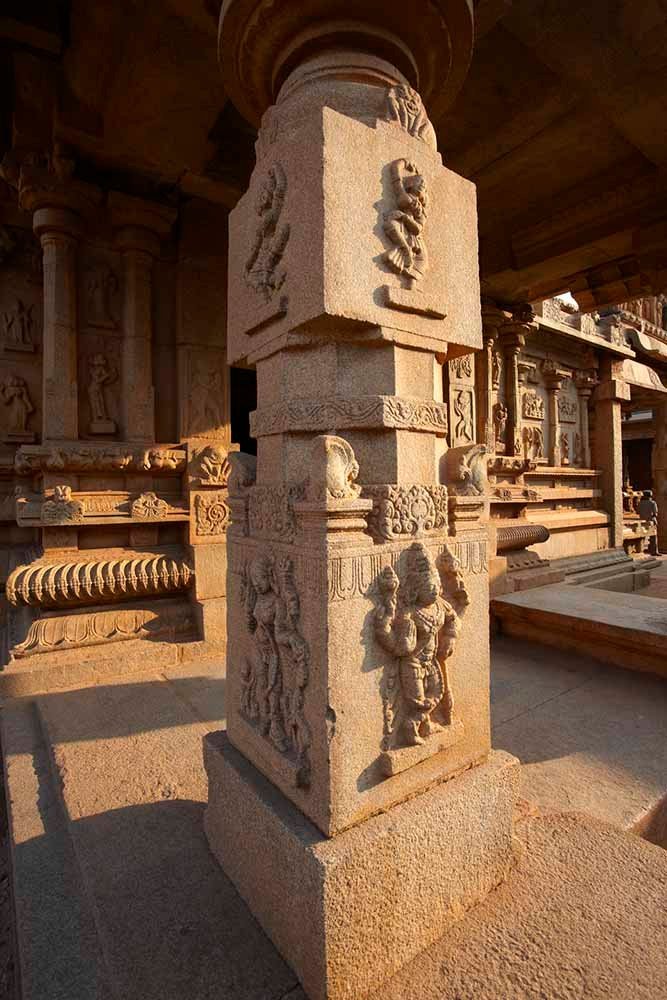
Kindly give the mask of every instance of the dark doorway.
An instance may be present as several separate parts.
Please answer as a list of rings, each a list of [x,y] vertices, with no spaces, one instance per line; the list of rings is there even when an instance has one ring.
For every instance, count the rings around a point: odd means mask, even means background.
[[[256,408],[257,400],[256,374],[254,370],[231,367],[230,372],[230,396],[231,430],[232,441],[240,446],[240,451],[251,454],[256,454],[256,441],[250,436],[249,427],[249,414]]]

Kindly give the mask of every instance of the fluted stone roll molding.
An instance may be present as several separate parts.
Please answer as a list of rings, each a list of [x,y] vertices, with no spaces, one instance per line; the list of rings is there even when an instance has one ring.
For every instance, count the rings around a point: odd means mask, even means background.
[[[9,576],[6,587],[6,595],[10,604],[49,607],[122,600],[142,596],[172,593],[187,589],[195,579],[193,569],[186,560],[162,554],[99,560],[63,562],[37,562],[17,567]]]
[[[497,537],[497,549],[498,553],[521,549],[531,545],[546,542],[550,536],[550,532],[546,526],[538,524],[513,525],[498,528]]]

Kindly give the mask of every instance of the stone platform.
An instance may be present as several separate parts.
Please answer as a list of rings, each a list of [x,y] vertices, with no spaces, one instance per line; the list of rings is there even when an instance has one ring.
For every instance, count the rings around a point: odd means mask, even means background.
[[[667,605],[664,600],[631,593],[623,593],[586,586],[574,586],[563,583],[493,599],[491,603],[491,613],[503,634],[590,656],[602,662],[630,669],[650,672],[667,677]]]

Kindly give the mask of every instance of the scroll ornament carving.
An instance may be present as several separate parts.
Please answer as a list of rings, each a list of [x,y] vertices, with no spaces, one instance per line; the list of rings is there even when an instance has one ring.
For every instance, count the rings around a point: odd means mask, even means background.
[[[392,249],[386,251],[382,258],[390,269],[414,281],[423,277],[427,266],[427,256],[426,249],[422,236],[422,231],[426,220],[428,203],[426,182],[415,164],[405,159],[400,159],[393,162],[390,167],[391,184],[396,207],[385,214],[383,227],[385,235],[393,245]]]
[[[146,637],[153,638],[173,638],[191,633],[195,625],[190,605],[184,603],[148,608],[119,608],[72,614],[53,615],[39,618],[31,624],[25,640],[13,647],[11,654],[14,659],[36,654]]]
[[[210,536],[223,534],[228,526],[230,518],[230,510],[227,504],[225,493],[220,491],[204,495],[198,494],[195,498],[195,526],[196,534],[200,536]]]
[[[189,586],[194,577],[192,569],[185,560],[161,554],[101,560],[66,562],[47,562],[37,561],[17,568],[9,576],[6,587],[6,597],[12,605],[57,606],[101,602],[183,590]]]
[[[528,390],[523,395],[522,406],[522,410],[524,418],[531,419],[540,420],[544,419],[545,411],[545,404],[543,399],[533,390]]]
[[[445,531],[447,527],[447,487],[440,485],[427,485],[416,484],[411,486],[403,485],[372,485],[363,487],[363,496],[373,501],[373,508],[367,519],[369,532],[376,542],[388,541],[401,536],[416,536],[433,531]]]
[[[422,430],[445,434],[448,426],[446,405],[434,401],[410,398],[378,395],[346,398],[338,397],[303,399],[262,408],[250,415],[251,433],[256,437],[292,431],[328,431],[331,427],[344,428],[382,428],[386,427]]]
[[[54,487],[53,497],[42,502],[41,515],[42,524],[56,524],[80,523],[84,521],[84,506],[82,502],[73,498],[71,486],[66,485]]]
[[[382,685],[384,723],[382,749],[386,751],[422,744],[432,735],[453,722],[453,702],[447,674],[446,660],[452,655],[460,629],[460,618],[469,602],[458,564],[451,554],[446,553],[445,577],[449,586],[445,597],[440,575],[429,553],[421,543],[415,542],[408,551],[402,581],[390,565],[380,573],[374,620],[375,636],[380,646],[390,654],[391,658],[385,669]]]
[[[313,440],[312,457],[312,471],[307,484],[307,491],[310,499],[320,501],[357,499],[361,491],[356,482],[359,472],[359,467],[352,448],[346,440],[334,435],[321,435]]]
[[[127,469],[138,471],[183,471],[185,467],[185,453],[183,449],[163,448],[158,447],[128,451],[122,446],[109,445],[103,448],[89,447],[79,444],[72,444],[28,451],[18,450],[15,460],[15,470],[20,474],[45,471],[49,472],[70,471],[123,471]]]
[[[301,633],[299,598],[294,578],[294,567],[291,559],[266,552],[256,555],[241,578],[241,598],[246,614],[247,629],[254,641],[252,655],[246,658],[242,672],[241,712],[279,752],[291,758],[298,766],[297,783],[304,788],[310,784],[310,769],[308,753],[312,737],[304,712],[305,691],[309,680],[310,656],[308,646]]]
[[[152,491],[146,491],[133,501],[130,508],[130,512],[132,517],[144,520],[158,520],[163,518],[168,514],[169,506],[164,500],[160,498]]]
[[[251,250],[244,268],[245,282],[268,302],[283,285],[286,278],[286,271],[280,267],[290,237],[290,225],[282,219],[287,189],[287,180],[283,167],[277,162],[268,169],[268,175],[261,186],[256,205],[256,213],[259,219]]]
[[[248,512],[250,534],[290,542],[294,540],[297,530],[294,502],[305,498],[305,484],[292,484],[287,486],[255,486],[250,489]]]
[[[387,95],[387,120],[398,125],[414,137],[434,145],[433,136],[433,130],[419,93],[408,85],[399,84],[390,88]]]

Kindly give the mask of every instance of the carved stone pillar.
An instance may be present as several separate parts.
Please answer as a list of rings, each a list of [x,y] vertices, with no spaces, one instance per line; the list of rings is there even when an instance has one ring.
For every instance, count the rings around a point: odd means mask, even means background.
[[[585,468],[591,468],[591,454],[589,424],[589,402],[597,382],[594,372],[581,371],[576,374],[575,383],[578,395],[581,445],[581,457]]]
[[[595,409],[595,467],[601,471],[602,503],[610,518],[610,547],[619,548],[623,543],[623,478],[621,414],[622,404],[630,400],[630,387],[622,380],[617,377],[613,362],[605,358],[600,373],[601,380],[594,393]]]
[[[477,393],[477,441],[485,444],[488,454],[494,454],[496,450],[496,426],[503,427],[501,414],[499,420],[494,419],[498,414],[498,410],[494,415],[494,376],[495,354],[498,348],[499,328],[508,320],[508,314],[491,302],[482,302],[483,350],[475,354],[475,382]],[[504,405],[499,401],[495,405]]]
[[[43,303],[43,440],[78,439],[77,332],[78,313],[77,292],[77,251],[83,219],[100,200],[100,192],[89,185],[71,179],[69,161],[58,161],[57,174],[38,167],[22,167],[19,183],[19,203],[22,208],[33,213],[33,228],[40,239],[43,251],[44,298]]]
[[[524,346],[527,333],[536,327],[533,310],[529,305],[522,305],[513,312],[511,321],[504,324],[499,331],[504,363],[505,394],[507,410],[506,442],[505,455],[521,456],[523,449],[521,437],[521,406],[519,356]]]
[[[228,534],[228,730],[205,744],[210,796],[205,825],[212,851],[315,1000],[364,995],[441,934],[450,919],[504,878],[510,866],[514,763],[489,753],[488,636],[488,559],[481,446],[458,448],[448,486],[438,480],[436,443],[447,434],[447,407],[434,399],[433,356],[481,348],[474,186],[443,167],[421,96],[408,83],[420,75],[428,97],[442,85],[430,69],[432,53],[452,52],[452,73],[472,27],[467,3],[423,4],[411,19],[390,4],[375,34],[376,4],[362,0],[355,8],[355,25],[325,20],[347,5],[285,2],[263,32],[260,4],[234,0],[223,7],[221,38],[227,92],[255,120],[279,91],[274,105],[263,115],[250,189],[230,215],[228,356],[257,366],[258,406],[250,425],[258,444],[257,459],[230,454],[232,524]],[[419,920],[405,916],[419,897]],[[443,901],[442,881],[457,888]]]
[[[658,550],[662,553],[667,552],[667,403],[658,403],[653,406],[654,439],[653,443],[652,462],[653,494],[658,506]]]
[[[547,358],[542,365],[542,371],[548,396],[547,415],[548,439],[548,457],[549,465],[553,467],[560,467],[566,459],[569,465],[569,456],[562,454],[560,419],[558,396],[565,373],[559,371],[555,363]]]
[[[112,191],[108,201],[113,226],[116,231],[116,243],[122,254],[124,275],[122,387],[121,412],[121,429],[125,441],[155,441],[155,420],[152,363],[152,277],[153,263],[160,251],[160,240],[168,235],[175,219],[174,210]]]

